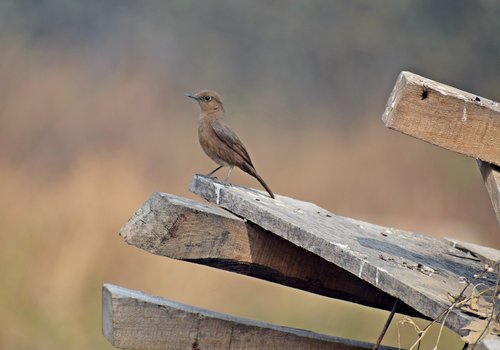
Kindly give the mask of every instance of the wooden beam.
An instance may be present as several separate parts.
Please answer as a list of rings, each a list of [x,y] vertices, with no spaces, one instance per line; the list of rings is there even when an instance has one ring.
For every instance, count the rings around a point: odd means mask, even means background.
[[[165,193],[154,193],[121,230],[120,234],[127,243],[161,256],[188,261],[251,276],[325,296],[337,298],[390,311],[395,298],[351,273],[302,248],[297,246],[278,236],[238,217],[218,207]],[[399,303],[398,312],[414,316],[426,317],[404,303]]]
[[[490,196],[495,214],[500,225],[500,167],[495,165],[484,162],[478,161],[478,164],[487,190]]]
[[[110,343],[114,346],[121,349],[191,349],[195,350],[218,349],[244,350],[261,349],[307,349],[352,350],[371,349],[372,344],[319,334],[303,330],[275,325],[223,314],[207,310],[134,291],[114,285],[104,284],[102,291],[102,311],[103,333]],[[395,348],[383,347],[388,350]]]
[[[484,271],[484,264],[459,249],[453,247],[446,241],[421,234],[402,231],[336,215],[311,203],[300,201],[280,195],[274,200],[258,191],[226,183],[197,174],[193,179],[191,191],[212,202],[264,228],[355,275],[390,295],[397,298],[430,318],[435,319],[445,311],[450,304],[449,296],[459,296],[464,287],[464,281],[476,281],[476,276]],[[454,309],[449,314],[445,322],[448,327],[463,336],[470,335],[473,323],[475,330],[482,325],[486,326],[485,320],[462,309]],[[478,289],[489,288],[494,289],[496,278],[495,274],[489,273],[480,282]],[[465,292],[470,294],[472,287]]]
[[[402,71],[399,76],[387,103],[385,111],[382,118],[387,127],[391,128],[447,149],[461,153],[481,160],[500,165],[500,104],[496,102],[411,73]]]

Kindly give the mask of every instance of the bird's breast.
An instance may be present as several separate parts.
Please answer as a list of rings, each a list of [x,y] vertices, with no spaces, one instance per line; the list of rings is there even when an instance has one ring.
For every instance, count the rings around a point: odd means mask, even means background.
[[[221,142],[210,124],[210,122],[205,119],[200,117],[198,124],[198,130],[199,142],[202,148],[207,155],[215,162],[220,165],[228,165],[220,156],[222,144],[221,146]]]

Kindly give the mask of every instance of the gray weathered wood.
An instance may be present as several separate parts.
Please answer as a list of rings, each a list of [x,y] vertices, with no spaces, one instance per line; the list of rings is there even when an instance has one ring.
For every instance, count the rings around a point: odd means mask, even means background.
[[[311,203],[304,202],[283,196],[279,196],[274,200],[262,194],[262,192],[224,183],[212,178],[196,175],[193,179],[191,190],[202,197],[230,211],[339,266],[387,293],[401,300],[428,317],[433,319],[439,316],[450,304],[449,295],[458,296],[464,286],[464,279],[472,281],[475,275],[484,271],[484,265],[459,249],[454,248],[446,241],[420,234],[380,226],[333,214]],[[468,328],[472,322],[477,329],[477,324],[485,324],[485,320],[461,310],[452,310],[446,320],[447,326],[464,337],[469,334]],[[494,274],[488,274],[480,288],[494,287],[495,279]]]
[[[165,193],[154,193],[120,231],[120,235],[130,244],[155,254],[206,265],[263,279],[325,296],[337,298],[369,306],[390,310],[394,302],[394,298],[378,288],[320,257],[277,236],[218,207]],[[401,302],[397,312],[422,317],[423,315]]]
[[[382,119],[388,127],[431,143],[481,160],[500,165],[500,103],[487,99],[408,72],[401,72],[387,103]]]
[[[476,350],[499,350],[500,348],[500,339],[498,338],[488,338],[490,339],[486,339],[479,344],[478,345],[476,348]]]
[[[103,333],[112,345],[121,349],[170,349],[174,350],[197,349],[207,350],[212,349],[250,350],[255,349],[309,349],[352,350],[371,349],[371,344],[330,336],[323,335],[299,329],[284,327],[219,313],[149,295],[106,283],[103,287],[102,303]],[[384,349],[394,349],[388,347]]]
[[[477,161],[487,190],[490,196],[495,214],[500,225],[500,167],[485,162]]]

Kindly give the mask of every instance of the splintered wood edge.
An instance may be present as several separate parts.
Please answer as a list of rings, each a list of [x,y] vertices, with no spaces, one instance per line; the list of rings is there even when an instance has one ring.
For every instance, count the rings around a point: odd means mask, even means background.
[[[500,252],[493,248],[486,247],[471,243],[461,241],[456,239],[445,237],[444,239],[449,242],[454,247],[465,252],[471,254],[472,257],[476,257],[482,262],[492,267],[496,264],[496,262],[500,260]]]
[[[401,72],[391,93],[382,116],[383,121],[387,127],[444,148],[495,164],[500,165],[500,104],[496,102],[420,76],[409,72]]]
[[[140,348],[157,349],[173,348],[171,349],[220,349],[225,348],[236,349],[288,349],[292,348],[309,349],[324,349],[351,350],[372,349],[372,344],[343,338],[325,335],[299,329],[275,325],[267,323],[220,313],[177,302],[135,291],[111,284],[105,284],[102,289],[103,311],[103,334],[113,346],[123,349],[136,349]],[[381,349],[392,350],[396,348],[383,346]]]
[[[213,267],[258,278],[290,287],[329,297],[340,299],[386,310],[390,310],[394,302],[395,298],[365,281],[330,262],[250,222],[246,222],[240,218],[216,206],[199,202],[169,194],[156,192],[152,195],[121,230],[120,234],[127,243],[154,254]],[[398,307],[398,313],[424,318],[422,314],[401,301]]]
[[[478,161],[478,165],[480,169],[481,174],[483,178],[485,186],[490,197],[495,214],[497,219],[500,225],[500,167],[484,162]]]

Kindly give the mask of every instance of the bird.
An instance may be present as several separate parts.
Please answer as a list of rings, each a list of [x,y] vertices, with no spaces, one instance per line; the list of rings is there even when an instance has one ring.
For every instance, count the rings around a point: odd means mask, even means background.
[[[208,90],[203,90],[195,94],[186,94],[186,96],[197,101],[200,107],[201,111],[198,121],[198,129],[199,143],[206,154],[219,166],[205,176],[211,176],[220,169],[225,166],[229,167],[225,181],[227,181],[235,165],[243,171],[256,178],[268,193],[271,198],[275,198],[274,194],[264,180],[257,172],[245,147],[226,119],[223,103],[219,95],[215,92]]]

